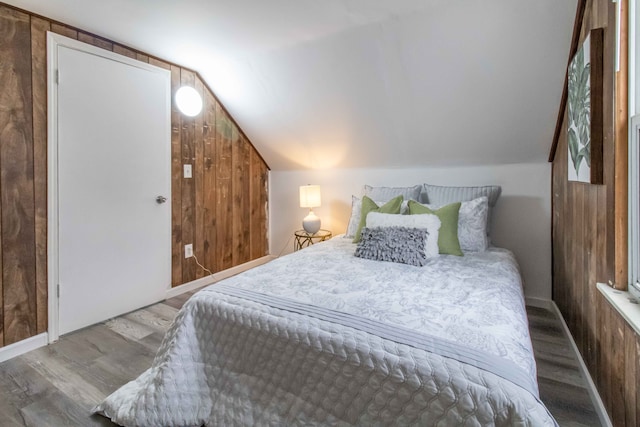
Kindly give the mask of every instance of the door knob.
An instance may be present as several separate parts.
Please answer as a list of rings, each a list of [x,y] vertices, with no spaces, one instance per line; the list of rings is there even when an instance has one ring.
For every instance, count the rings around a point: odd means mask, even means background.
[[[167,198],[163,196],[157,196],[156,198],[156,202],[159,204],[165,203],[167,200]]]

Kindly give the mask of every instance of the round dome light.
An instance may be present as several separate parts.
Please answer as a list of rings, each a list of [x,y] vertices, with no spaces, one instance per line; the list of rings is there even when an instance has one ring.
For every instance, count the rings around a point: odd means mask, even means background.
[[[202,99],[199,93],[192,87],[186,86],[181,86],[177,91],[175,95],[176,102],[177,106],[181,112],[187,116],[192,117],[196,116],[201,112],[202,108]]]

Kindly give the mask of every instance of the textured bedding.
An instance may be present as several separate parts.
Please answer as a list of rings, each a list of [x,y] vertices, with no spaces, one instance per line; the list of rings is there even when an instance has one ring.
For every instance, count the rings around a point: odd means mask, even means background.
[[[93,410],[125,426],[362,425],[478,426],[483,425],[555,426],[555,422],[537,396],[536,371],[529,335],[518,268],[511,252],[496,248],[462,257],[444,255],[432,259],[423,267],[368,260],[352,256],[356,246],[349,239],[333,238],[201,290],[185,303],[167,334],[150,369],[135,380],[121,387]]]

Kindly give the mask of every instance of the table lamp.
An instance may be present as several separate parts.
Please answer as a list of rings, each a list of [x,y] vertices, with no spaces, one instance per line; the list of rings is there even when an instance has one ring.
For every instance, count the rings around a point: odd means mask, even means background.
[[[306,232],[310,234],[314,234],[320,230],[321,222],[320,218],[315,215],[312,209],[321,206],[321,200],[320,185],[306,185],[304,186],[300,186],[300,207],[309,208],[309,214],[303,219],[303,227]]]

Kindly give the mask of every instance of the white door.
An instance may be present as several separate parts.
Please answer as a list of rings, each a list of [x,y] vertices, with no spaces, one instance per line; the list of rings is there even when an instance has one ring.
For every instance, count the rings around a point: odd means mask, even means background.
[[[63,334],[136,309],[163,299],[170,286],[171,274],[170,151],[170,73],[69,39],[51,36],[57,39],[54,54],[58,72],[57,97],[57,183],[57,221],[59,305],[59,334]],[[166,203],[157,203],[158,196],[166,198]]]

